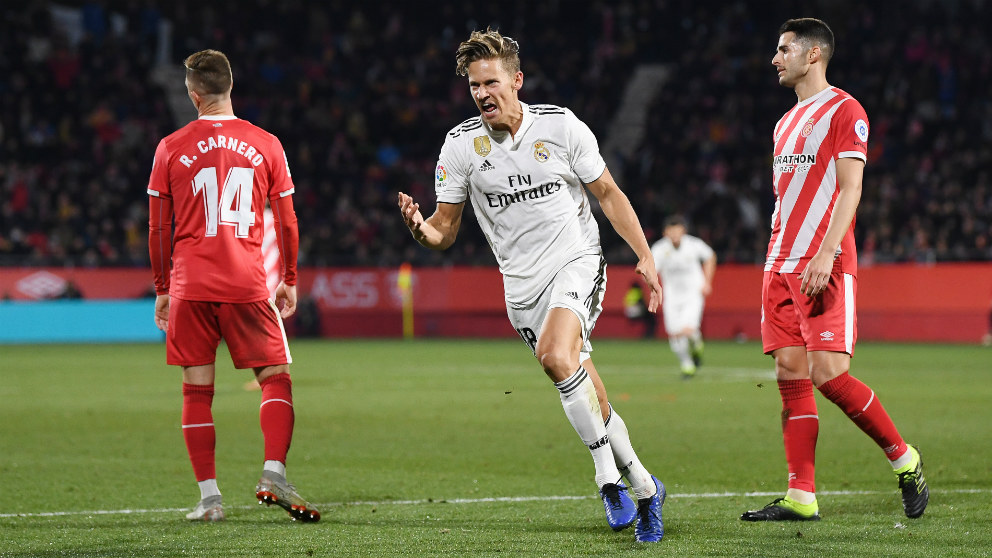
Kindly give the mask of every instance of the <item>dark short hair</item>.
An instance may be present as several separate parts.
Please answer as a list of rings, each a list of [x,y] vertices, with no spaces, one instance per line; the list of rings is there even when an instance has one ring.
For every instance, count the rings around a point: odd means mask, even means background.
[[[673,214],[666,218],[664,222],[664,227],[666,228],[674,226],[678,226],[687,227],[685,218],[681,215],[677,214]]]
[[[497,30],[487,28],[486,32],[478,31],[473,31],[468,39],[460,44],[456,52],[456,74],[463,76],[468,75],[468,66],[474,61],[495,59],[499,60],[506,71],[512,75],[520,71],[519,44],[510,37],[501,35]]]
[[[230,63],[226,55],[219,51],[211,49],[207,49],[189,55],[184,61],[187,80],[193,90],[200,94],[214,95],[227,93],[232,87],[233,77]]]
[[[825,62],[829,62],[835,52],[835,40],[833,32],[824,21],[814,18],[798,18],[788,20],[782,24],[779,30],[779,35],[789,32],[793,32],[798,42],[802,43],[806,51],[813,46],[819,46]]]

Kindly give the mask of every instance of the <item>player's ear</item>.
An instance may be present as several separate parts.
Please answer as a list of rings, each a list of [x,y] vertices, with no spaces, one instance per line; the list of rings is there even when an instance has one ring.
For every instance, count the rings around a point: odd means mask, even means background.
[[[522,88],[523,82],[523,71],[517,71],[514,77],[513,82],[513,89],[518,91]]]
[[[807,57],[808,63],[812,64],[821,60],[822,52],[819,46],[814,45],[808,50]]]
[[[191,89],[188,89],[188,95],[192,102],[195,108],[198,110],[200,105],[202,101],[202,97],[195,91]]]

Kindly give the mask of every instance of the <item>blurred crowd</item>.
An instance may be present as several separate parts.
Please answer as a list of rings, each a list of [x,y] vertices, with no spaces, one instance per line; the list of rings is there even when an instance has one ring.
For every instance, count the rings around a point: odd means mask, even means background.
[[[871,125],[868,160],[855,228],[861,265],[878,263],[992,260],[992,100],[986,85],[992,77],[992,40],[986,30],[988,8],[979,2],[830,2],[808,12],[829,22],[836,36],[836,53],[827,72],[828,81],[854,95],[866,109]],[[626,169],[625,181],[633,186],[634,203],[648,223],[657,223],[669,212],[683,212],[725,261],[751,262],[764,257],[773,203],[770,162],[773,124],[797,101],[792,91],[778,85],[772,62],[781,18],[746,8],[738,2],[715,19],[703,6],[683,14],[684,34],[675,64],[677,73],[654,102],[648,128],[655,131]],[[779,8],[774,14],[792,14]]]
[[[604,141],[632,71],[640,63],[667,64],[670,76],[650,105],[643,141],[632,155],[615,154],[614,174],[638,211],[650,241],[659,237],[665,216],[680,212],[689,219],[691,231],[711,243],[722,262],[762,262],[772,207],[770,154],[772,126],[795,101],[794,93],[778,85],[772,65],[779,23],[790,17],[815,14],[830,23],[837,36],[837,51],[827,75],[831,82],[856,96],[866,108],[872,125],[869,160],[856,228],[862,262],[992,260],[992,97],[985,92],[992,70],[992,52],[979,0],[886,2],[815,1],[800,15],[786,1],[724,3],[676,0],[506,2],[482,7],[465,3],[251,1],[198,3],[178,0],[166,6],[151,2],[46,4],[40,1],[0,16],[0,265],[147,266],[147,180],[157,140],[183,125],[154,74],[159,60],[178,67],[187,54],[207,47],[223,50],[233,62],[235,113],[277,134],[286,148],[297,189],[295,197],[301,232],[300,265],[494,264],[474,218],[464,219],[458,241],[448,252],[432,253],[413,242],[395,210],[396,191],[410,192],[428,214],[433,211],[433,168],[446,131],[475,113],[465,78],[454,75],[454,50],[471,30],[492,26],[520,40],[525,83],[521,98],[526,102],[559,104],[571,108]],[[601,218],[604,245],[611,263],[629,263],[633,254]]]

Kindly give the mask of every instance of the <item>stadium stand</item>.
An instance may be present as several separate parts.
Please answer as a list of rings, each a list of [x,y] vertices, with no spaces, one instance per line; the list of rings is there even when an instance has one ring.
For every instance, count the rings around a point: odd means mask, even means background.
[[[475,113],[463,78],[454,75],[453,51],[470,30],[491,25],[520,40],[526,55],[524,100],[569,106],[594,129],[604,146],[614,146],[612,125],[628,83],[640,65],[663,66],[667,72],[646,105],[643,138],[634,147],[606,153],[615,175],[634,203],[651,240],[658,237],[664,216],[676,211],[689,215],[694,230],[716,249],[722,262],[752,263],[763,259],[772,202],[770,172],[771,127],[795,100],[791,91],[778,86],[770,63],[780,21],[796,15],[785,1],[720,3],[680,0],[622,0],[614,2],[503,2],[496,8],[457,3],[400,3],[223,1],[206,4],[178,0],[156,9],[151,2],[127,3],[124,11],[103,2],[29,3],[25,9],[2,11],[0,74],[0,265],[146,266],[146,184],[156,141],[191,117],[178,109],[161,69],[177,68],[186,54],[206,47],[225,50],[234,64],[237,114],[278,134],[287,148],[293,172],[301,232],[300,265],[494,264],[473,218],[466,219],[456,245],[444,254],[423,250],[411,241],[395,210],[395,191],[411,192],[431,212],[433,166],[446,130]],[[807,12],[829,21],[839,40],[829,78],[863,102],[872,122],[871,150],[857,229],[862,265],[889,262],[984,261],[992,258],[992,102],[986,91],[992,69],[992,51],[980,0],[876,2],[812,1]],[[631,255],[620,238],[603,233],[609,262],[629,263]]]

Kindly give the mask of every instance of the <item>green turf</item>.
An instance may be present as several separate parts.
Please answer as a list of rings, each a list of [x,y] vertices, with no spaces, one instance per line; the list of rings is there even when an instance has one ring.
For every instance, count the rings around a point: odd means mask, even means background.
[[[922,520],[907,520],[902,514],[894,478],[879,449],[830,404],[821,399],[818,477],[822,521],[815,524],[745,524],[737,519],[742,511],[763,505],[785,490],[785,469],[779,421],[780,402],[768,359],[758,345],[710,342],[698,378],[683,382],[665,342],[597,341],[594,357],[616,408],[626,422],[643,463],[668,485],[665,541],[646,547],[634,544],[632,530],[614,534],[606,526],[592,480],[591,460],[562,414],[557,393],[519,341],[294,341],[293,345],[296,429],[288,473],[303,495],[320,506],[324,518],[316,525],[293,524],[282,510],[256,506],[252,493],[262,459],[257,413],[259,394],[242,388],[250,373],[234,370],[222,349],[213,415],[218,431],[218,473],[229,521],[218,525],[190,524],[182,516],[199,498],[180,433],[180,376],[177,368],[165,366],[163,346],[0,346],[0,487],[0,556],[778,556],[786,557],[869,556],[991,556],[992,448],[989,437],[992,350],[972,346],[860,344],[852,371],[875,390],[906,438],[922,448],[932,493],[930,506]]]

